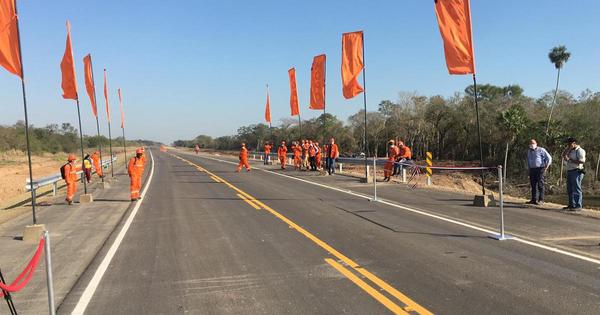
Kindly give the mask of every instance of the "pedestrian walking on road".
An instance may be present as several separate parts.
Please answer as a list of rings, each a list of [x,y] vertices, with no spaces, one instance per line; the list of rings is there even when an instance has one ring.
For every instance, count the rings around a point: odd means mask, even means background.
[[[294,142],[291,148],[293,153],[294,169],[297,170],[301,170],[302,160],[301,153],[302,155],[302,149],[298,142]]]
[[[92,165],[93,163],[89,154],[87,154],[84,158],[83,164],[84,168],[83,170],[87,181],[87,183],[90,183],[91,182],[92,170]]]
[[[61,176],[65,181],[67,188],[66,201],[68,205],[72,205],[74,196],[77,190],[77,185],[78,177],[77,173],[78,169],[75,163],[76,162],[76,158],[75,154],[69,154],[67,160],[69,162],[61,167]]]
[[[194,150],[197,156],[199,154],[200,150],[200,148],[198,144],[196,144]]]
[[[268,165],[270,161],[270,154],[272,147],[272,146],[269,142],[265,142],[264,149],[264,155],[263,162],[264,160],[264,165]]]
[[[278,157],[281,167],[282,170],[285,170],[287,154],[287,147],[285,141],[281,141],[281,143],[278,149],[277,154],[278,152]]]
[[[584,149],[579,146],[575,138],[571,137],[567,139],[567,146],[563,154],[563,159],[566,164],[567,174],[567,180],[568,206],[564,208],[565,210],[578,211],[582,209],[583,203],[582,183],[585,173],[584,165],[586,158],[586,153]]]
[[[527,162],[529,170],[530,183],[531,187],[531,200],[527,203],[536,205],[544,203],[545,191],[545,175],[552,162],[552,156],[543,148],[538,146],[536,139],[531,139],[529,143],[529,148],[527,152]]]
[[[245,143],[242,143],[239,155],[239,163],[236,172],[240,172],[243,166],[244,167],[245,167],[247,172],[251,171],[251,168],[248,161],[248,151]]]
[[[326,158],[327,170],[328,174],[331,175],[335,173],[335,163],[336,161],[339,157],[339,151],[338,147],[335,143],[335,139],[331,137],[330,142],[328,146],[328,150],[326,154]]]
[[[141,148],[137,148],[136,151],[136,155],[130,159],[127,170],[130,177],[130,195],[131,201],[135,201],[139,199],[140,195],[141,185],[142,178],[144,170],[143,152]]]

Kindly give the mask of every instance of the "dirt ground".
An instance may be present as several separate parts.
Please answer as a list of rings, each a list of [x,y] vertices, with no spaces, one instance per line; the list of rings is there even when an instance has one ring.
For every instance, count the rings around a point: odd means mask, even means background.
[[[0,206],[6,202],[26,193],[25,186],[26,180],[29,176],[27,160],[27,155],[25,152],[13,151],[0,152]],[[63,153],[54,154],[46,153],[45,154],[32,156],[32,171],[34,179],[60,173],[60,166],[66,163],[67,154]],[[123,148],[113,148],[113,153],[118,155],[120,160],[124,159]],[[130,157],[135,148],[128,148],[128,154]],[[107,156],[108,150],[102,154]]]

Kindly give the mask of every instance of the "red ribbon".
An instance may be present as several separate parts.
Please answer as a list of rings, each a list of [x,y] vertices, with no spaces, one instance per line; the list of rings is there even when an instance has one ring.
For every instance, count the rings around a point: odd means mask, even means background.
[[[28,264],[25,268],[13,282],[9,285],[4,284],[0,280],[0,287],[3,291],[12,292],[17,292],[24,288],[28,283],[31,279],[39,262],[40,257],[44,247],[45,239],[41,238],[38,245],[37,249],[32,258]],[[0,292],[0,297],[4,296],[3,292]]]

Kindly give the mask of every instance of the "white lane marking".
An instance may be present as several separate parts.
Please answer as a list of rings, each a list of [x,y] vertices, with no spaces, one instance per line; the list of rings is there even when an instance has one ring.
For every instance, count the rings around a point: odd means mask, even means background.
[[[497,231],[494,231],[457,220],[438,215],[397,204],[380,199],[379,198],[378,202],[394,207],[433,218],[451,223],[489,234],[497,234]],[[589,257],[554,247],[518,237],[513,237],[511,240],[553,252],[599,265],[600,265],[600,260]],[[326,188],[366,199],[372,200],[371,196],[358,193],[352,191],[314,182],[288,175],[256,167],[254,168],[271,174],[272,174],[296,180],[321,187]],[[217,161],[237,165],[237,163],[205,156],[201,157]]]
[[[74,315],[79,315],[84,313],[109,265],[125,236],[144,199],[144,198],[152,180],[154,171],[154,159],[151,151],[149,151],[152,163],[152,165],[148,180],[140,196],[140,198],[136,203],[134,207],[113,243],[100,264],[94,275],[88,284],[71,314]]]

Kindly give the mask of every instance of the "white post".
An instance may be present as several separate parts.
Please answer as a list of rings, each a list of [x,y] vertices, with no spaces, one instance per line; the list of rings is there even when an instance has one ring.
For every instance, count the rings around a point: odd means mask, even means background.
[[[500,211],[500,221],[501,219],[500,225],[500,229],[501,229],[500,233],[500,237],[501,239],[505,239],[505,235],[504,216],[504,212],[503,191],[503,170],[501,164],[499,167],[498,165],[499,186]]]
[[[406,170],[403,165],[402,167],[401,165],[402,178],[402,182],[405,183],[406,183],[407,180],[406,175]]]
[[[54,182],[53,185],[53,196],[56,196],[58,182]]]
[[[343,170],[343,164],[341,163],[339,163],[339,173],[341,174]]]
[[[54,315],[56,314],[55,310],[54,297],[53,283],[52,272],[51,253],[50,246],[50,240],[48,231],[44,231],[45,247],[44,245],[45,256],[46,270],[47,282],[48,300],[49,314]]]
[[[376,167],[376,163],[377,159],[375,155],[373,158],[373,174],[374,192],[374,201],[377,201],[377,178]]]

